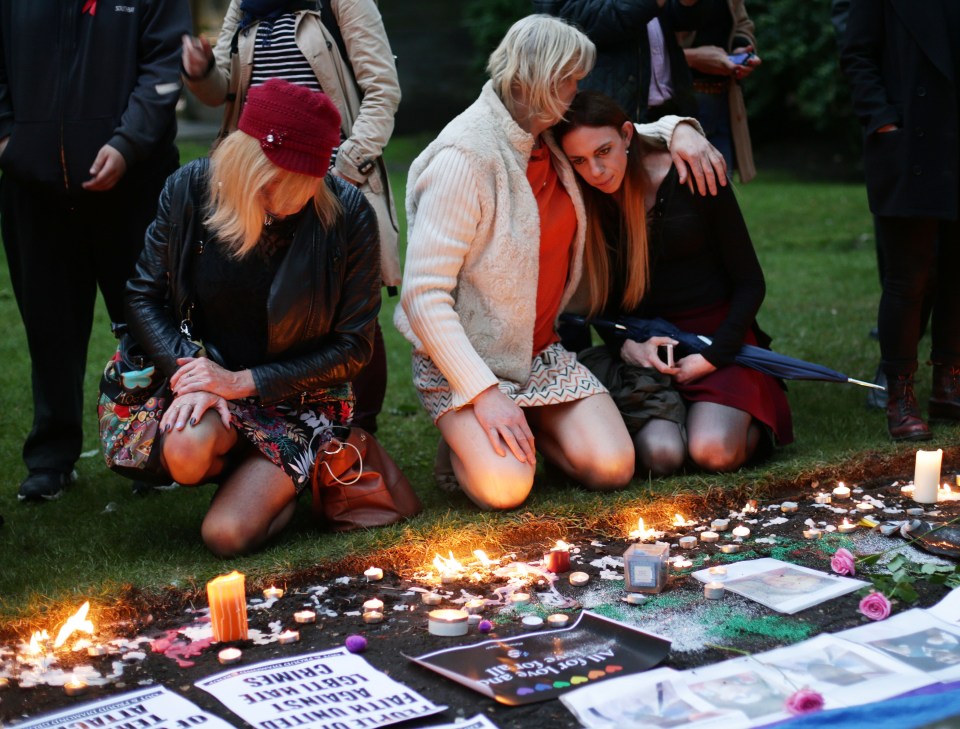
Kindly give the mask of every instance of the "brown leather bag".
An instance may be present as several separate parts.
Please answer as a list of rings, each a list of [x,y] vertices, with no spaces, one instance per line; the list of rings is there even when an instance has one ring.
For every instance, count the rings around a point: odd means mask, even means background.
[[[337,532],[392,524],[413,516],[422,511],[422,504],[405,476],[383,447],[371,434],[360,428],[352,427],[346,440],[333,439],[317,454],[311,476],[313,495],[313,512],[316,517],[326,522]]]

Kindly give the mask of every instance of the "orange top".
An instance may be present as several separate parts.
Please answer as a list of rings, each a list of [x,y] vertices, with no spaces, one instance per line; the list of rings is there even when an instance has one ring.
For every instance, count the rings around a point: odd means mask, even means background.
[[[568,277],[571,251],[577,227],[576,213],[571,198],[561,183],[552,162],[552,155],[544,144],[532,151],[526,173],[537,202],[540,216],[540,250],[535,329],[533,335],[533,351],[535,355],[559,340],[554,327],[564,289]]]

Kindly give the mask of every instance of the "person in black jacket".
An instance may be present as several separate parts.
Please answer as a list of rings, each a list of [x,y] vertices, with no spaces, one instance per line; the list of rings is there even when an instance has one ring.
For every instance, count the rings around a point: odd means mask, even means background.
[[[933,296],[931,360],[933,364],[933,386],[929,406],[929,417],[960,421],[960,300],[943,278],[960,269],[960,111],[957,92],[960,79],[960,5],[949,0],[915,3],[908,0],[851,0],[840,62],[852,88],[854,110],[865,129],[864,165],[869,203],[883,255],[883,287],[878,316],[882,367],[888,382],[887,426],[894,440],[926,440],[932,436],[913,392],[919,342],[924,322],[924,296]]]
[[[71,2],[4,2],[0,7],[0,223],[13,288],[26,331],[32,369],[34,418],[22,452],[29,474],[19,487],[19,499],[55,498],[77,477],[73,469],[82,447],[83,378],[98,286],[112,321],[122,322],[124,286],[142,247],[144,231],[155,215],[157,197],[165,179],[177,166],[175,106],[179,96],[180,37],[191,25],[187,0],[127,0],[121,3]]]
[[[160,463],[176,482],[190,486],[216,480],[220,485],[202,525],[202,539],[212,551],[223,557],[252,551],[283,528],[292,516],[297,495],[308,483],[317,453],[353,415],[351,381],[371,357],[375,323],[380,306],[379,238],[376,216],[359,189],[328,173],[331,151],[339,142],[340,116],[329,96],[276,78],[251,89],[236,131],[226,137],[209,158],[191,162],[170,178],[161,196],[157,218],[147,231],[145,247],[127,288],[127,322],[135,339],[169,380],[175,397],[161,419]],[[192,335],[203,341],[204,353],[183,334],[182,310]]]
[[[691,73],[675,32],[697,29],[706,17],[706,8],[696,0],[533,0],[533,10],[560,16],[574,24],[594,42],[597,48],[597,59],[594,70],[578,84],[580,88],[599,91],[615,99],[634,122],[652,122],[666,115],[696,116],[697,108]]]

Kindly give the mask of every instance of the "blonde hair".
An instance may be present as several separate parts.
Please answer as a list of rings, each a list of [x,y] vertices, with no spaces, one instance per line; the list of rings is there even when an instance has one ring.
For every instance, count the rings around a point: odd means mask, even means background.
[[[612,194],[604,193],[578,177],[578,183],[583,193],[587,216],[586,241],[584,256],[584,273],[589,293],[589,315],[594,316],[607,306],[613,275],[622,278],[621,312],[634,311],[646,293],[649,282],[649,259],[644,192],[649,183],[643,164],[644,146],[635,132],[628,143],[626,170],[619,190]],[[633,123],[613,99],[594,91],[580,91],[574,99],[565,119],[553,129],[559,143],[569,132],[584,126],[593,128],[612,127],[619,135],[625,123]],[[608,242],[602,220],[613,220],[619,225],[618,240]],[[611,259],[617,260],[617,271],[611,264]]]
[[[273,184],[272,195],[284,199],[312,199],[322,226],[327,230],[335,223],[342,209],[339,200],[321,178],[288,171],[273,164],[262,151],[259,141],[243,132],[235,131],[223,140],[211,154],[209,201],[210,212],[204,222],[207,227],[229,250],[234,257],[243,258],[255,248],[262,234],[265,218],[268,214],[265,196],[258,194]]]
[[[595,46],[582,32],[563,20],[549,15],[536,14],[527,16],[514,23],[489,58],[487,68],[494,89],[508,110],[515,116],[515,93],[521,97],[536,119],[552,124],[563,118],[567,106],[559,96],[559,86],[566,80],[583,78],[594,66],[596,55]]]

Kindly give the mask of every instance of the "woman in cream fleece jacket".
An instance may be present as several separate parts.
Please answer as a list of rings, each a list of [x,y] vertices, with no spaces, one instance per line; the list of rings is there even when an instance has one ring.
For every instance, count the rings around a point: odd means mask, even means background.
[[[558,314],[568,304],[581,278],[586,214],[573,172],[548,130],[563,116],[576,91],[576,84],[592,67],[596,50],[586,36],[557,18],[533,15],[516,22],[489,59],[490,79],[473,105],[451,122],[412,164],[407,185],[408,247],[401,301],[394,322],[414,346],[414,379],[422,401],[442,432],[441,459],[448,445],[453,473],[466,494],[483,509],[505,509],[519,506],[531,491],[536,463],[535,447],[573,479],[594,490],[624,488],[633,475],[634,455],[631,440],[607,391],[560,343],[553,328]],[[663,119],[646,132],[685,148],[699,179],[723,171],[722,159],[694,130],[674,135],[679,118]]]

